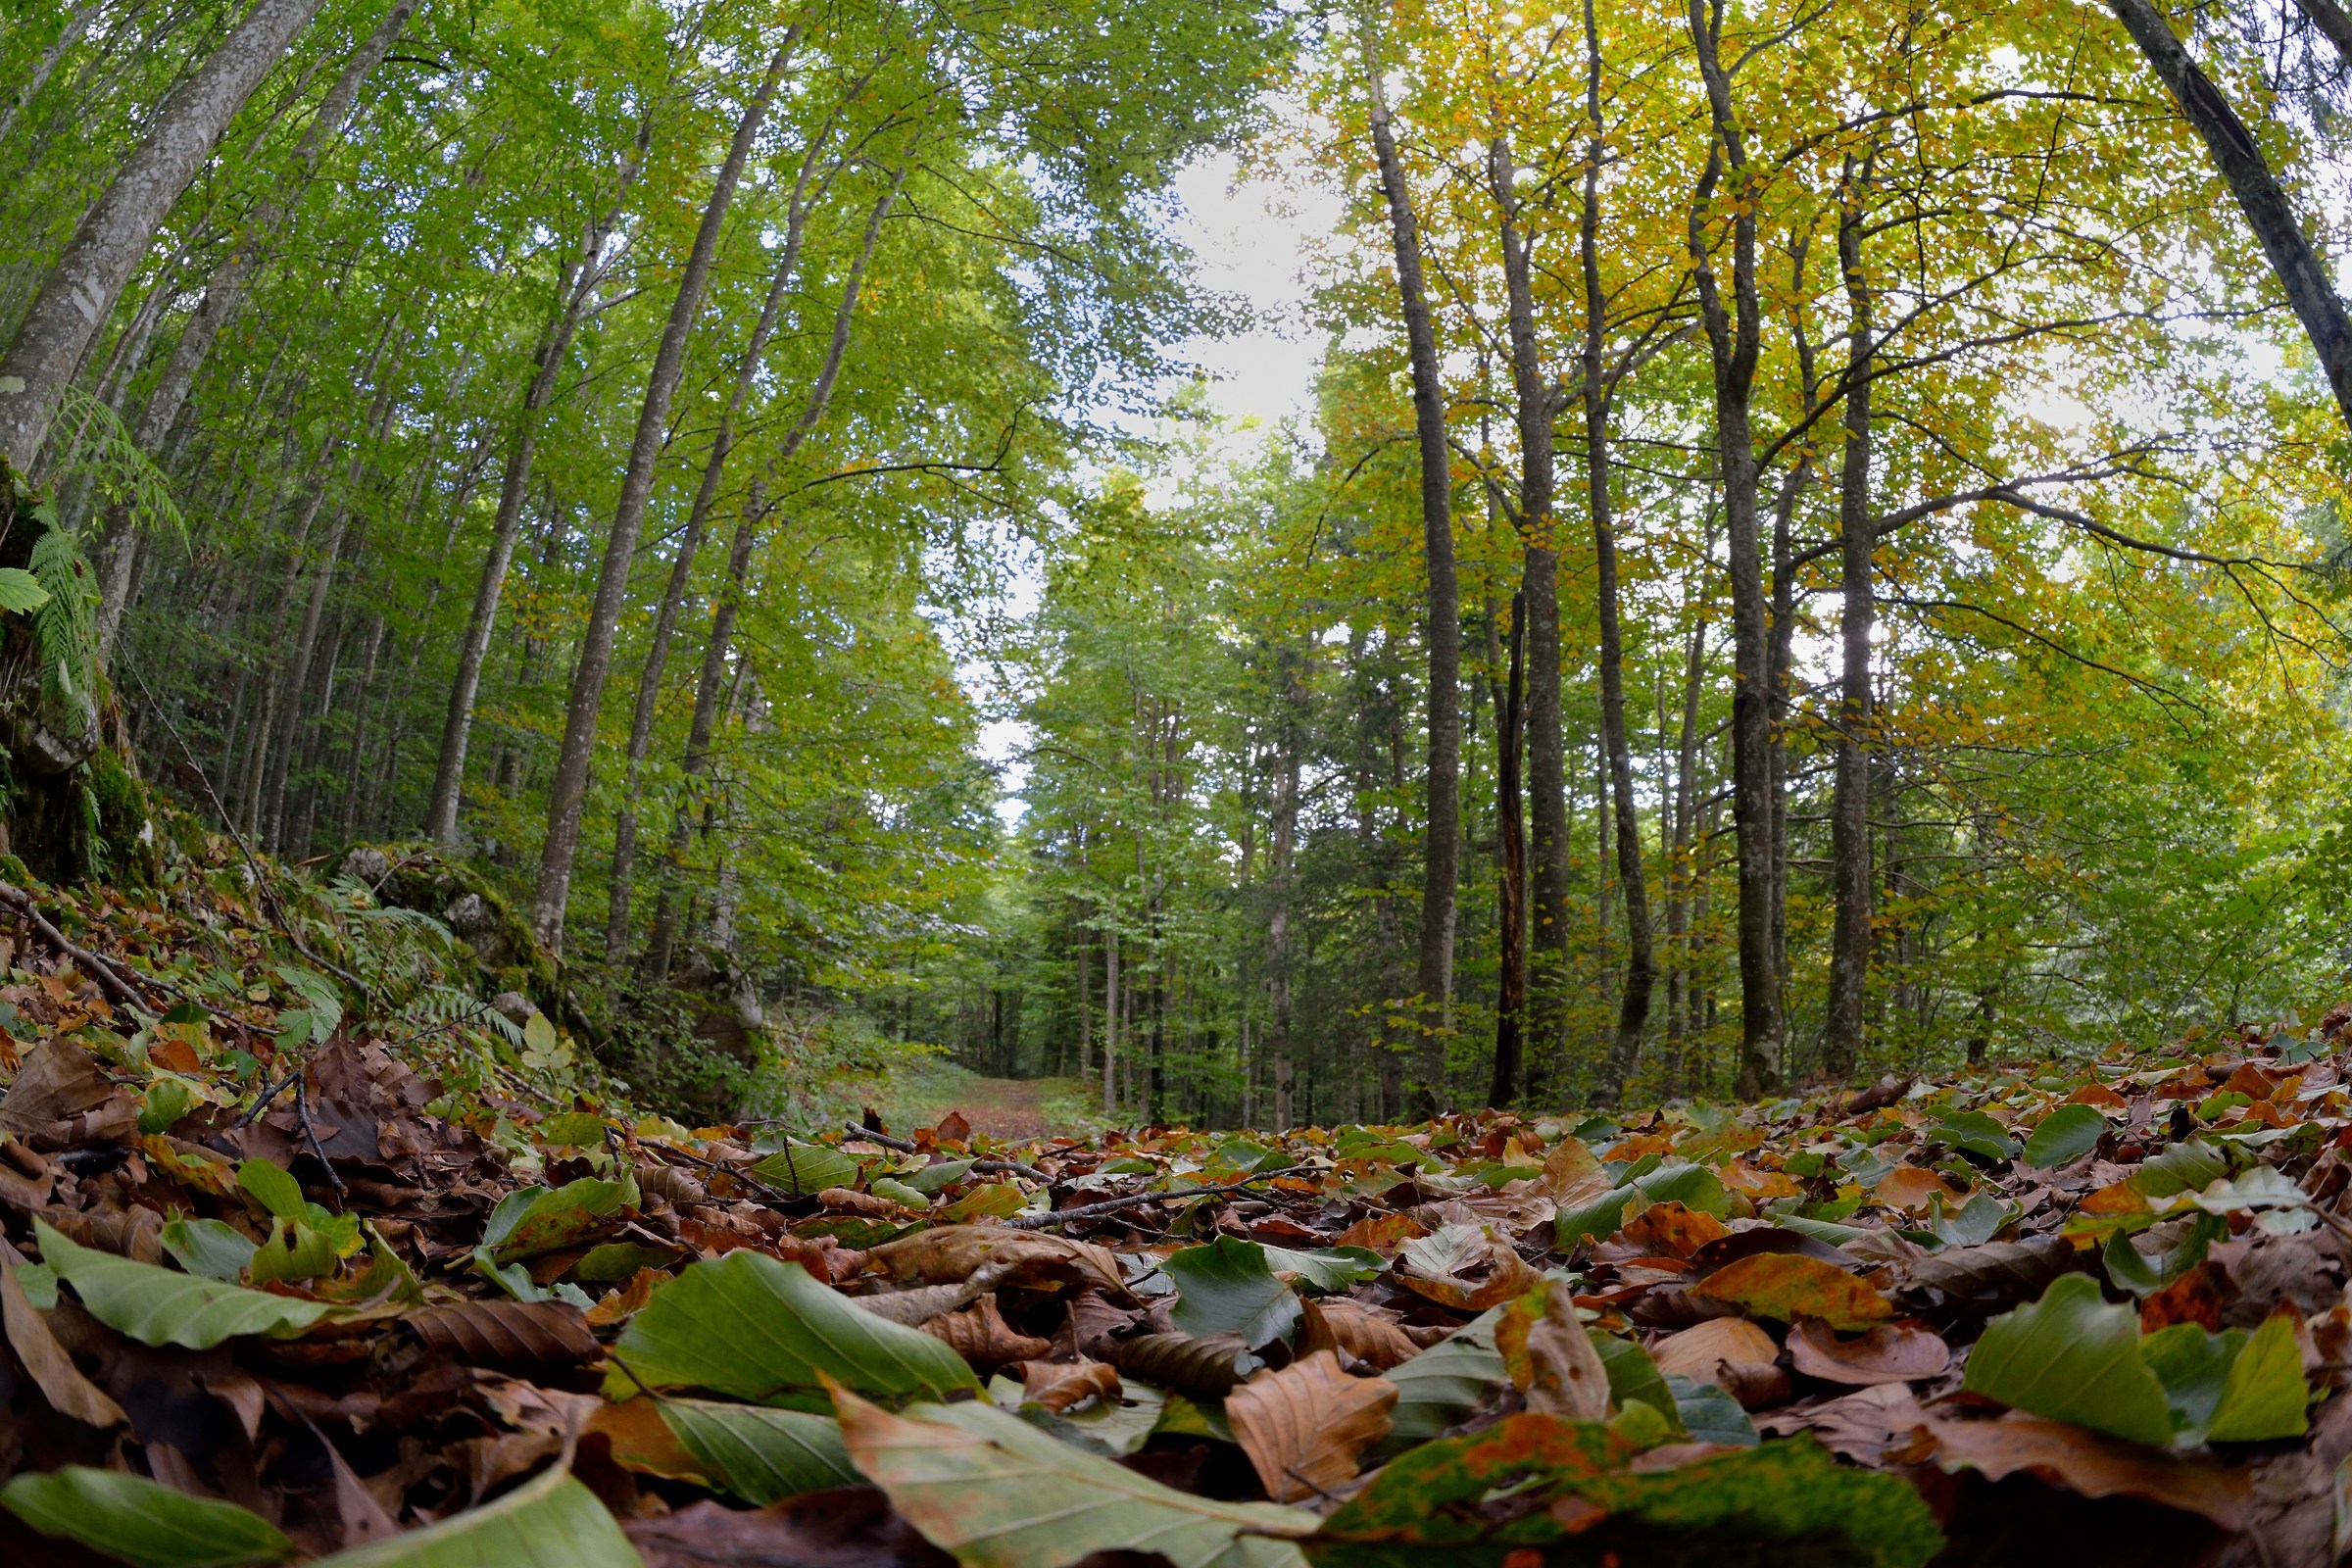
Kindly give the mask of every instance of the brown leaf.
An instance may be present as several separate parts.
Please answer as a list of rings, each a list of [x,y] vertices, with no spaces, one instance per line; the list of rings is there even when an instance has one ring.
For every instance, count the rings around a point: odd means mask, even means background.
[[[1876,1325],[1858,1336],[1843,1339],[1820,1320],[1802,1318],[1793,1326],[1787,1343],[1795,1371],[1827,1381],[1856,1387],[1938,1376],[1950,1365],[1950,1348],[1933,1331],[1897,1324]]]
[[[1236,1439],[1254,1467],[1269,1496],[1280,1502],[1296,1501],[1335,1489],[1355,1477],[1363,1451],[1388,1434],[1399,1388],[1384,1378],[1352,1378],[1341,1371],[1334,1353],[1320,1350],[1279,1371],[1259,1373],[1226,1396],[1225,1409]]]
[[[701,1462],[683,1446],[662,1413],[656,1398],[637,1397],[607,1404],[590,1414],[580,1430],[583,1445],[601,1440],[614,1464],[634,1472],[708,1486],[711,1484]]]
[[[1929,1420],[1928,1427],[1936,1444],[1936,1460],[1945,1471],[1974,1468],[1994,1481],[2023,1469],[2087,1497],[2132,1496],[2202,1516],[2228,1531],[2242,1529],[2252,1491],[2248,1473],[2210,1460],[2164,1452],[2065,1423],[2012,1412],[2001,1419],[1988,1421]]]
[[[1383,1371],[1396,1367],[1418,1353],[1420,1348],[1397,1324],[1348,1298],[1338,1298],[1322,1300],[1309,1300],[1304,1303],[1301,1350],[1335,1349],[1355,1362]]]
[[[610,1292],[585,1313],[585,1322],[592,1327],[604,1327],[623,1322],[651,1300],[654,1290],[672,1277],[664,1271],[641,1267],[626,1284]]]
[[[935,1141],[941,1143],[967,1143],[971,1135],[970,1122],[958,1111],[950,1110],[931,1131]]]
[[[1808,1430],[1829,1449],[1861,1464],[1876,1466],[1886,1462],[1890,1450],[1906,1449],[1929,1420],[1906,1384],[1889,1384],[1871,1387],[1820,1404],[1784,1409],[1757,1419],[1759,1429],[1782,1436]]]
[[[1428,1229],[1406,1212],[1382,1212],[1368,1215],[1354,1222],[1337,1236],[1330,1245],[1337,1247],[1361,1247],[1388,1256],[1402,1243],[1428,1234]]]
[[[1010,1362],[1041,1359],[1051,1354],[1051,1342],[1015,1330],[1002,1318],[995,1296],[985,1296],[966,1310],[937,1316],[920,1325],[920,1330],[945,1342],[984,1376]]]
[[[2037,1300],[2045,1287],[2060,1275],[2082,1266],[2096,1254],[2078,1254],[2071,1245],[2054,1237],[2034,1242],[1992,1242],[1974,1247],[1957,1248],[1907,1262],[1902,1268],[1908,1290],[1933,1289],[1976,1311],[2000,1311],[2021,1301]]]
[[[871,1218],[896,1219],[906,1212],[905,1206],[891,1199],[845,1188],[827,1188],[817,1194],[818,1200],[827,1210],[853,1213]]]
[[[1727,1386],[1722,1370],[1727,1366],[1772,1366],[1778,1359],[1779,1348],[1768,1333],[1746,1318],[1712,1319],[1669,1336],[1651,1347],[1651,1356],[1661,1373],[1684,1376],[1699,1382]]]
[[[1065,1325],[1061,1337],[1067,1341],[1066,1350],[1079,1357],[1115,1361],[1117,1353],[1117,1334],[1135,1324],[1138,1314],[1112,1303],[1098,1291],[1083,1291],[1068,1298]]]
[[[0,1129],[22,1136],[36,1150],[57,1151],[90,1143],[126,1141],[136,1133],[138,1101],[118,1089],[84,1049],[68,1041],[52,1037],[30,1051],[5,1096],[0,1096]]]
[[[1117,1347],[1117,1365],[1122,1375],[1158,1385],[1199,1399],[1224,1397],[1257,1362],[1242,1336],[1233,1334],[1198,1337],[1175,1333],[1142,1335]]]
[[[1898,1165],[1872,1188],[1872,1199],[1877,1204],[1910,1213],[1924,1213],[1939,1201],[1955,1206],[1966,1198],[1966,1187],[1947,1173],[1910,1165]]]
[[[527,1303],[498,1298],[414,1310],[402,1320],[422,1344],[478,1365],[524,1368],[573,1365],[594,1358],[602,1349],[579,1308],[565,1302]]]
[[[1607,1372],[1583,1324],[1567,1288],[1556,1284],[1546,1294],[1544,1316],[1529,1327],[1525,1341],[1530,1379],[1525,1392],[1528,1409],[1573,1421],[1596,1421],[1605,1418],[1610,1400]]]
[[[1449,1223],[1431,1235],[1405,1244],[1399,1250],[1396,1270],[1398,1281],[1417,1294],[1458,1311],[1479,1312],[1525,1294],[1542,1277],[1520,1257],[1507,1239],[1485,1226]]]
[[[1118,1401],[1123,1391],[1115,1368],[1103,1363],[1085,1359],[1071,1364],[1032,1359],[1019,1367],[1023,1378],[1022,1404],[1036,1403],[1057,1414],[1091,1398],[1102,1398],[1106,1404]]]
[[[871,1250],[867,1258],[880,1273],[903,1284],[961,1283],[992,1262],[1010,1265],[1002,1278],[1003,1284],[1029,1289],[1058,1288],[1099,1289],[1115,1301],[1132,1300],[1116,1259],[1106,1249],[1055,1236],[985,1225],[939,1225]]]
[[[4,1322],[8,1342],[53,1408],[74,1420],[103,1430],[123,1423],[127,1418],[119,1404],[80,1373],[27,1296],[14,1266],[0,1267],[0,1322]]]
[[[893,1509],[879,1488],[858,1487],[804,1494],[757,1510],[741,1510],[705,1499],[675,1513],[623,1521],[621,1527],[650,1568],[956,1568],[956,1559],[929,1543]]]

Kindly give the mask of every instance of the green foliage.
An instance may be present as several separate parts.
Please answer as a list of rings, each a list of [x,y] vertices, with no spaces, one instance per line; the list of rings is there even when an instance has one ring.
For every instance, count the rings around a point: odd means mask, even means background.
[[[51,1472],[20,1474],[0,1490],[0,1505],[45,1535],[65,1538],[141,1568],[239,1568],[278,1562],[296,1554],[296,1545],[268,1521],[234,1503],[193,1496],[144,1478],[119,1472],[70,1465]]]
[[[1264,1247],[1237,1238],[1222,1235],[1208,1245],[1183,1249],[1161,1265],[1180,1293],[1170,1316],[1180,1331],[1197,1336],[1239,1334],[1253,1348],[1288,1336],[1301,1313],[1301,1304],[1292,1288],[1275,1278]]]
[[[101,1322],[144,1344],[205,1349],[235,1337],[252,1335],[290,1336],[331,1311],[329,1303],[272,1295],[198,1278],[77,1246],[41,1221],[35,1221],[43,1262],[74,1289],[85,1307]]]

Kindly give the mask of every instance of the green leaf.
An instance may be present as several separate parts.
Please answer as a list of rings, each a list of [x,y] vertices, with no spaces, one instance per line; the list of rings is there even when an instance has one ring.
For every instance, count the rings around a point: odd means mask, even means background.
[[[2207,1437],[2216,1442],[2259,1441],[2299,1436],[2308,1430],[2307,1410],[2310,1395],[2303,1373],[2300,1349],[2292,1322],[2276,1312],[2257,1329],[2231,1363]]]
[[[1462,1563],[1497,1564],[1507,1551],[1535,1560],[1586,1563],[1737,1562],[1741,1567],[1832,1563],[1859,1568],[1918,1568],[1943,1544],[1920,1494],[1897,1478],[1842,1467],[1809,1436],[1754,1446],[1653,1471],[1628,1469],[1637,1448],[1602,1426],[1521,1412],[1471,1436],[1429,1443],[1388,1463],[1359,1494],[1332,1513],[1304,1549],[1318,1568],[1444,1568]],[[1571,1500],[1574,1536],[1546,1504]],[[1508,1507],[1485,1506],[1507,1496]]]
[[[151,1134],[165,1133],[187,1112],[197,1096],[185,1080],[160,1073],[150,1084],[143,1096],[138,1118],[139,1132]]]
[[[2093,1150],[2106,1129],[2105,1118],[2091,1104],[2072,1103],[2060,1105],[2039,1123],[2024,1146],[2023,1156],[2028,1164],[2045,1169],[2067,1164]]]
[[[1291,1287],[1274,1278],[1264,1247],[1234,1237],[1220,1237],[1211,1244],[1179,1250],[1162,1263],[1162,1270],[1176,1283],[1181,1294],[1170,1314],[1178,1330],[1196,1336],[1239,1333],[1253,1349],[1289,1336],[1303,1308]]]
[[[20,567],[0,567],[0,612],[12,613],[28,613],[45,606],[51,596],[31,573]]]
[[[839,1401],[845,1442],[859,1470],[888,1494],[894,1507],[930,1541],[973,1568],[1057,1568],[1096,1551],[1155,1551],[1178,1568],[1298,1568],[1302,1559],[1291,1540],[1314,1532],[1317,1518],[1304,1510],[1264,1503],[1229,1503],[1170,1489],[1108,1459],[1065,1444],[981,1399],[951,1405],[917,1404],[899,1417],[845,1393]]]
[[[248,1159],[239,1164],[236,1184],[268,1213],[277,1218],[303,1219],[308,1204],[295,1178],[286,1170],[268,1160]]]
[[[163,1249],[189,1273],[233,1284],[244,1279],[244,1271],[258,1245],[222,1220],[179,1218],[165,1222],[161,1235]]]
[[[2164,1387],[2140,1356],[2136,1312],[2130,1306],[2105,1304],[2093,1278],[2070,1273],[2051,1283],[2038,1302],[1993,1318],[1969,1357],[1963,1388],[2017,1408],[2144,1444],[2168,1445],[2175,1432]]]
[[[1556,1243],[1564,1251],[1587,1240],[1604,1240],[1622,1229],[1628,1217],[1627,1209],[1638,1195],[1637,1188],[1627,1185],[1611,1189],[1600,1198],[1579,1207],[1558,1211],[1554,1220]]]
[[[501,1200],[489,1218],[482,1241],[499,1263],[506,1263],[573,1246],[608,1233],[639,1200],[638,1188],[633,1180],[610,1181],[581,1177],[557,1190],[544,1187],[525,1188]]]
[[[871,1394],[945,1396],[978,1387],[970,1368],[942,1340],[861,1310],[801,1268],[747,1249],[690,1266],[630,1319],[612,1354],[650,1388],[697,1388],[749,1400],[818,1389],[820,1372],[850,1387]],[[615,1364],[605,1381],[608,1395],[626,1396],[637,1384]]]
[[[1293,1273],[1298,1276],[1298,1282],[1319,1291],[1334,1292],[1377,1278],[1385,1266],[1378,1254],[1362,1247],[1345,1247],[1306,1250],[1294,1250],[1267,1244],[1259,1244],[1271,1270],[1278,1273]]]
[[[940,1210],[939,1217],[943,1223],[958,1224],[984,1217],[1005,1218],[1020,1212],[1027,1204],[1027,1195],[1018,1187],[1009,1183],[996,1183],[972,1188]]]
[[[2171,1146],[2135,1166],[2129,1181],[2131,1186],[2153,1200],[2186,1191],[2198,1191],[2227,1176],[2227,1161],[2220,1152],[2201,1142],[2190,1140]]]
[[[2177,1441],[2191,1445],[2203,1442],[2222,1397],[2230,1368],[2242,1349],[2247,1336],[2238,1329],[2213,1335],[2194,1322],[2172,1325],[2142,1339],[2140,1356],[2164,1387]]]
[[[2168,1286],[2205,1257],[2212,1242],[2228,1235],[2228,1222],[2219,1216],[2199,1213],[2185,1238],[2168,1250],[2152,1254],[2140,1251],[2132,1242],[2130,1232],[2119,1230],[2111,1234],[2101,1255],[2111,1283],[2134,1296],[2144,1298]]]
[[[311,1568],[643,1568],[643,1559],[594,1494],[564,1469],[556,1467],[480,1507],[462,1512],[435,1524],[324,1559]]]
[[[1946,1247],[1974,1247],[1989,1242],[2011,1218],[2010,1208],[1990,1194],[1981,1192],[1971,1197],[1958,1211],[1936,1221],[1934,1232],[1937,1240]]]
[[[971,1158],[937,1162],[912,1173],[902,1175],[899,1179],[916,1191],[934,1197],[947,1188],[964,1179],[977,1161]]]
[[[665,1397],[659,1406],[663,1420],[715,1483],[757,1507],[806,1492],[862,1484],[862,1479],[851,1462],[835,1419],[826,1415],[734,1403]]]
[[[1648,1352],[1638,1341],[1588,1330],[1588,1336],[1607,1375],[1611,1398],[1621,1408],[1631,1402],[1641,1402],[1655,1410],[1670,1428],[1680,1428],[1679,1402]]]
[[[792,1197],[810,1197],[827,1188],[854,1187],[858,1179],[858,1166],[853,1158],[839,1150],[818,1145],[789,1145],[748,1166],[748,1173],[757,1180]],[[909,1184],[926,1194],[937,1189],[924,1187],[918,1181]]]
[[[333,1242],[325,1235],[303,1224],[282,1218],[273,1220],[270,1237],[254,1253],[248,1263],[247,1278],[256,1286],[278,1282],[299,1282],[333,1274],[338,1266]]]
[[[86,1308],[103,1323],[150,1346],[177,1345],[190,1349],[205,1349],[240,1335],[291,1336],[333,1310],[328,1303],[275,1296],[195,1277],[75,1245],[36,1218],[35,1228],[44,1261],[74,1289]]]
[[[1715,1384],[1703,1383],[1678,1375],[1667,1375],[1664,1380],[1672,1396],[1675,1409],[1692,1441],[1739,1446],[1757,1445],[1762,1440],[1750,1417],[1732,1395]]]
[[[1389,1451],[1426,1440],[1492,1404],[1508,1385],[1508,1373],[1494,1337],[1505,1307],[1495,1307],[1396,1368],[1381,1374],[1399,1389],[1399,1398],[1391,1410],[1392,1430],[1381,1450]]]
[[[1665,1165],[1633,1180],[1645,1203],[1680,1202],[1692,1211],[1723,1219],[1732,1211],[1729,1194],[1713,1171],[1695,1162]]]
[[[607,1123],[602,1116],[586,1111],[574,1111],[548,1116],[531,1129],[533,1139],[544,1145],[585,1149],[600,1149],[606,1146]]]
[[[63,1537],[141,1568],[228,1568],[280,1561],[296,1553],[295,1544],[267,1521],[234,1503],[194,1497],[146,1479],[125,1473],[70,1465],[56,1471],[19,1475],[0,1491],[0,1504],[45,1536]]]
[[[2011,1159],[2019,1154],[2020,1147],[2004,1125],[1983,1111],[1961,1111],[1950,1113],[1929,1131],[1929,1136],[1958,1151],[1991,1160]]]

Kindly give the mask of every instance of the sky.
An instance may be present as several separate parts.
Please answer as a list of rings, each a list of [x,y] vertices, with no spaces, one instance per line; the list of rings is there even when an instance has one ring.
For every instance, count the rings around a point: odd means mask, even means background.
[[[1338,194],[1325,189],[1240,177],[1234,155],[1217,154],[1196,159],[1174,181],[1184,213],[1178,229],[1197,257],[1201,284],[1244,303],[1253,324],[1236,334],[1195,337],[1180,347],[1180,357],[1209,375],[1209,407],[1228,421],[1271,425],[1288,416],[1311,415],[1313,386],[1324,345],[1308,318],[1308,275],[1318,243],[1337,225]],[[1018,793],[1027,776],[1028,727],[1013,718],[992,718],[982,724],[977,752],[1001,768],[1004,789],[996,809],[1009,827],[1026,808]],[[1017,615],[1033,608],[1039,585],[1023,577],[1013,581],[1006,611]],[[991,672],[977,664],[963,671],[967,690],[986,690]]]

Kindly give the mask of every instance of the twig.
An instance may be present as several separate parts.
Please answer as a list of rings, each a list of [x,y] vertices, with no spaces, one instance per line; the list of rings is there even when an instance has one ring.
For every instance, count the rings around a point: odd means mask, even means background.
[[[297,1116],[312,1152],[320,1162],[339,1202],[346,1200],[348,1196],[346,1188],[327,1157],[309,1115],[307,1101],[307,1087],[302,1070],[298,1069],[294,1075]]]
[[[1139,1204],[1240,1192],[1252,1184],[1309,1168],[1301,1164],[1254,1174],[1235,1184],[1173,1190],[1165,1192],[1141,1192],[1117,1199],[1039,1215],[1017,1215],[1004,1222],[1008,1229],[1037,1229],[1074,1219],[1109,1214]]]
[[[297,1069],[271,1087],[268,1087],[251,1107],[228,1130],[235,1131],[240,1130],[254,1122],[275,1099],[299,1078],[301,1069]]]
[[[1053,1180],[1044,1171],[1020,1162],[988,1158],[974,1158],[971,1168],[982,1173],[1013,1173],[1044,1183]],[[921,1152],[917,1145],[863,1126],[855,1122],[847,1122],[844,1127],[854,1136],[902,1152],[914,1153]]]
[[[146,999],[105,958],[73,943],[41,913],[37,905],[28,894],[5,882],[0,882],[0,899],[24,915],[42,939],[88,973],[110,999],[125,1005],[144,1008],[148,1005]]]
[[[777,1203],[784,1203],[797,1200],[759,1181],[737,1167],[692,1154],[664,1144],[647,1144],[641,1146],[663,1155],[670,1156],[724,1174]]]

